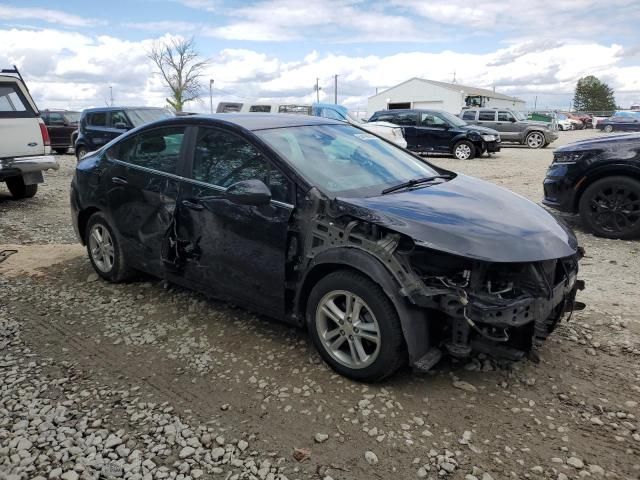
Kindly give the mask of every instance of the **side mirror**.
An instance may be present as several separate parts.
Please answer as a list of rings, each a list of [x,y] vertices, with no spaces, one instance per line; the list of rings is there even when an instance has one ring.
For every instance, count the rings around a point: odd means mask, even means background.
[[[126,123],[122,122],[119,122],[115,124],[114,128],[119,129],[126,129],[128,128]]]
[[[241,205],[262,206],[268,204],[271,200],[271,190],[260,180],[252,179],[238,182],[228,187],[225,193],[225,197],[232,202]]]

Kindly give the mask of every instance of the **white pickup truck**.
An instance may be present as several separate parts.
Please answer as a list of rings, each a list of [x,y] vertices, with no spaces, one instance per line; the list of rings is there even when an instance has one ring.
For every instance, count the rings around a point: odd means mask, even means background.
[[[15,68],[0,70],[0,182],[6,182],[8,188],[14,198],[29,198],[36,195],[38,184],[44,181],[43,171],[51,169],[57,170],[59,166],[54,156],[50,154],[50,140],[46,127],[19,71]]]

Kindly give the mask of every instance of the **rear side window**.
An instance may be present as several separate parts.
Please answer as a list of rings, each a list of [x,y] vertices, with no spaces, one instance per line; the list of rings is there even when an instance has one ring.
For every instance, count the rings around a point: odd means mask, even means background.
[[[19,118],[34,117],[35,115],[22,93],[14,83],[0,83],[0,117],[5,118]]]
[[[231,133],[214,129],[201,128],[198,133],[193,163],[192,177],[196,180],[226,188],[240,181],[255,179],[261,180],[270,187],[273,200],[287,201],[289,197],[289,181],[252,145],[245,140]]]
[[[185,131],[185,127],[166,127],[143,132],[120,143],[110,150],[107,154],[109,158],[114,158],[138,166],[172,174],[176,173]]]
[[[471,110],[468,110],[464,112],[462,118],[464,120],[475,120],[476,112]]]
[[[105,127],[106,125],[106,113],[104,112],[96,112],[88,115],[87,120],[87,124],[91,126],[101,127]]]
[[[407,126],[416,126],[416,118],[415,114],[411,113],[399,113],[393,115],[391,120],[389,120],[390,122],[398,125]]]
[[[124,112],[125,111],[114,111],[111,113],[110,126],[112,128],[116,128],[121,129],[130,127],[129,122]]]
[[[272,110],[270,105],[252,105],[249,110],[249,112],[253,112],[268,113]]]
[[[481,121],[495,121],[496,113],[495,111],[480,111],[479,114],[478,120]]]

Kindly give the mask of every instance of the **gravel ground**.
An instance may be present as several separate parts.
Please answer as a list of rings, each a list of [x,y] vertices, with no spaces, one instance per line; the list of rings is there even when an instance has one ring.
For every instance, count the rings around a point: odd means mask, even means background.
[[[574,219],[569,219],[587,253],[580,272],[588,287],[578,298],[588,306],[563,323],[540,350],[541,362],[502,363],[481,356],[463,364],[445,360],[427,375],[405,370],[381,385],[357,384],[335,374],[320,361],[305,333],[238,308],[147,278],[126,285],[111,285],[96,279],[82,247],[76,245],[69,219],[68,186],[76,160],[66,155],[58,172],[50,173],[33,200],[14,202],[0,185],[0,250],[16,244],[19,252],[0,264],[0,480],[125,478],[132,479],[332,479],[444,478],[474,480],[537,478],[640,478],[640,319],[638,295],[640,243],[598,239],[584,232]],[[513,146],[492,157],[465,162],[435,157],[434,163],[500,184],[535,201],[541,200],[544,172],[551,159],[551,149],[535,151]],[[563,131],[554,146],[600,133]]]

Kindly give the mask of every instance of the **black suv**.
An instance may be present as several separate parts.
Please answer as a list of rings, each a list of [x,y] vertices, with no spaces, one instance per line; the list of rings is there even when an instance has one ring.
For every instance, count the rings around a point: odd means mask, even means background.
[[[555,150],[553,161],[548,170],[544,183],[544,196],[543,203],[548,206],[565,212],[579,213],[586,227],[598,235],[608,238],[630,239],[640,237],[640,134],[627,134],[591,139],[567,145]]]
[[[49,135],[52,149],[59,154],[66,154],[69,148],[73,147],[72,135],[77,128],[81,112],[64,110],[46,110],[41,112],[41,116],[47,128]]]
[[[171,112],[164,108],[146,107],[105,107],[99,108],[85,109],[82,113],[79,124],[77,138],[75,142],[75,150],[77,158],[80,159],[88,153],[101,147],[130,129],[158,120],[173,116]]]
[[[449,113],[440,110],[401,109],[397,110],[386,110],[375,112],[368,121],[385,121],[402,126],[408,149],[415,152],[452,154],[458,159],[465,160],[480,156],[485,152],[492,153],[500,151],[500,137],[499,132],[485,127],[468,125],[465,121]]]

